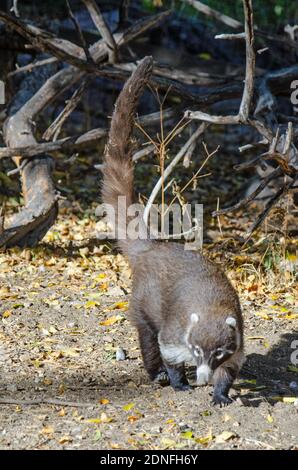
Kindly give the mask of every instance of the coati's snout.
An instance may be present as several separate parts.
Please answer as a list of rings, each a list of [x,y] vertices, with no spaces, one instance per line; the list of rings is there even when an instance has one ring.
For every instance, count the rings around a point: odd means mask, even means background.
[[[204,321],[200,319],[198,314],[194,313],[191,316],[191,324],[188,332],[187,343],[189,349],[195,361],[197,368],[197,385],[202,386],[212,382],[213,375],[217,368],[230,359],[235,353],[240,345],[237,345],[238,340],[236,319],[232,316],[227,316],[224,321],[221,317],[217,324],[213,324],[217,331],[215,335],[211,335],[204,331]],[[210,333],[210,325],[208,330]]]

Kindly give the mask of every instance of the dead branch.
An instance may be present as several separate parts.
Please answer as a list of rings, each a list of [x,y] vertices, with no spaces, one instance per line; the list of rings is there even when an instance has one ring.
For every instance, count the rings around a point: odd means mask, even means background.
[[[247,123],[253,94],[254,86],[255,58],[254,49],[253,50],[254,42],[253,13],[251,0],[243,0],[243,4],[245,17],[245,29],[246,51],[246,59],[245,82],[241,101],[238,113],[237,115],[223,116],[214,116],[198,111],[185,111],[185,118],[195,119],[207,122],[219,124],[232,124]]]
[[[113,64],[117,62],[118,51],[117,50],[117,45],[108,25],[107,24],[95,0],[82,0],[88,10],[90,15],[100,34],[105,42],[108,49],[109,62]]]
[[[57,214],[56,194],[51,179],[52,162],[48,156],[37,156],[22,167],[21,174],[25,205],[24,209],[13,217],[9,225],[0,236],[0,246],[11,246],[17,244],[23,246],[35,246],[54,222]],[[36,91],[36,82],[33,87],[35,93],[29,98],[24,93],[21,106],[13,104],[10,109],[10,114],[5,124],[4,137],[7,147],[14,148],[32,147],[30,151],[36,152],[37,143],[34,137],[34,118],[49,104],[84,76],[85,72],[79,70],[74,66],[70,66],[61,70],[47,79],[45,83]],[[66,48],[68,54],[72,57],[76,55],[79,63],[84,62],[84,53],[83,49],[67,41],[60,39],[33,26],[28,25],[0,11],[0,19],[11,26],[34,45],[42,45],[42,49],[60,53],[64,57],[63,48]],[[115,41],[120,46],[131,40],[166,17],[168,13],[163,13],[138,22],[122,33],[115,34]],[[105,42],[101,40],[90,47],[90,53],[94,62],[103,61],[109,55]],[[13,158],[19,167],[22,163],[22,155],[18,155]],[[33,81],[34,73],[39,69],[35,69],[29,77]],[[27,101],[23,103],[26,96]]]
[[[79,23],[76,18],[71,9],[69,2],[69,0],[66,0],[66,3],[69,15],[72,22],[73,23],[79,39],[85,54],[86,61],[91,64],[95,64],[91,55],[83,33]]]
[[[51,140],[55,140],[56,142],[58,136],[61,131],[62,126],[75,109],[80,101],[85,91],[88,84],[88,80],[86,78],[81,84],[75,91],[71,97],[67,102],[65,107],[48,128],[43,134],[43,138],[48,141]]]
[[[270,173],[260,184],[256,189],[255,191],[245,198],[241,200],[236,204],[232,206],[219,210],[213,212],[212,215],[214,217],[228,213],[239,209],[245,206],[246,206],[253,201],[256,197],[258,195],[263,191],[268,184],[270,182],[274,179],[278,178],[277,177],[282,175],[280,168],[277,168]]]
[[[243,4],[245,20],[246,61],[245,78],[245,84],[238,114],[235,116],[215,116],[199,111],[187,111],[185,114],[186,117],[216,124],[248,124],[255,128],[263,136],[262,145],[265,143],[269,144],[269,150],[261,155],[251,160],[247,164],[238,165],[238,169],[246,168],[266,159],[273,159],[278,163],[278,167],[274,170],[265,178],[251,195],[243,199],[236,204],[227,208],[213,212],[212,216],[218,216],[238,209],[252,202],[255,198],[267,185],[270,181],[283,175],[295,179],[298,171],[297,160],[297,150],[293,145],[293,128],[292,123],[288,123],[288,128],[285,134],[281,136],[278,128],[275,132],[275,136],[272,129],[262,121],[257,118],[255,119],[250,118],[250,109],[252,101],[254,89],[255,60],[254,45],[254,32],[252,2],[251,0],[243,0]],[[268,112],[272,112],[275,103],[274,98],[269,88],[269,81],[278,76],[287,75],[289,70],[286,72],[280,71],[267,74],[258,82],[259,100],[254,114],[256,118],[262,112],[268,115]],[[264,211],[253,225],[249,234],[249,238],[266,217],[274,205],[293,185],[293,179],[289,183],[287,178],[284,184],[271,199],[266,206]],[[294,69],[297,74],[296,66],[295,65]]]

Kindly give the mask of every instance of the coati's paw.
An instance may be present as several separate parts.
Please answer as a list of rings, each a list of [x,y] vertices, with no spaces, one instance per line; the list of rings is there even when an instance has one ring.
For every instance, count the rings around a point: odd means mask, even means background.
[[[221,407],[229,405],[233,401],[230,397],[223,395],[214,395],[212,400],[212,404],[214,405],[218,405]]]
[[[174,390],[177,391],[189,391],[193,389],[193,387],[191,385],[187,384],[181,384],[173,386]]]
[[[168,373],[165,371],[161,371],[155,376],[154,380],[153,378],[154,383],[160,384],[158,385],[165,386],[170,384]]]

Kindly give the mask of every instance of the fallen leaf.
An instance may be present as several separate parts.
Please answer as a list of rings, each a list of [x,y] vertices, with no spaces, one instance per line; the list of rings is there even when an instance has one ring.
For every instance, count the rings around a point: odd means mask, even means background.
[[[135,405],[134,403],[130,403],[128,404],[123,406],[123,410],[126,411],[128,411],[132,409]]]
[[[116,323],[123,321],[124,319],[123,317],[119,315],[114,315],[116,316],[112,316],[103,321],[102,320],[99,324],[102,326],[110,326],[115,324]]]
[[[72,442],[72,438],[69,436],[64,436],[62,437],[57,441],[61,444],[63,444],[67,443]]]
[[[216,436],[215,441],[217,443],[223,443],[230,440],[235,438],[238,437],[234,432],[228,431],[223,431],[222,433]]]

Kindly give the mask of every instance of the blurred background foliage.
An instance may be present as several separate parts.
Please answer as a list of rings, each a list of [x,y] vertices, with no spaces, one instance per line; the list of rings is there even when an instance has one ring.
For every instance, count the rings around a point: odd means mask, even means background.
[[[256,24],[272,31],[277,31],[286,21],[291,23],[298,19],[298,0],[254,0],[253,2],[255,21]],[[174,0],[142,0],[143,6],[144,8],[153,12],[161,8],[172,8],[181,13],[196,18],[204,17],[203,13],[198,12],[195,8],[180,1]],[[217,0],[205,0],[201,3],[204,3],[210,7],[215,9],[224,14],[232,17],[240,21],[243,21],[243,11],[242,0],[231,0],[227,1]],[[212,24],[214,20],[209,19]]]

